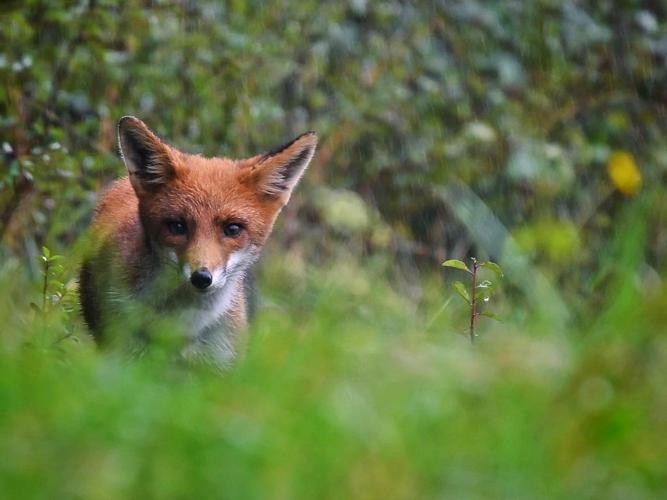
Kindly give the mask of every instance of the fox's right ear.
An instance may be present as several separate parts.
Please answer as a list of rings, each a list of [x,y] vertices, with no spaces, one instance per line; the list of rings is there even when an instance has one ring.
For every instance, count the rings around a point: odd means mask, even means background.
[[[244,171],[243,183],[252,183],[260,196],[269,199],[278,200],[283,206],[287,203],[293,190],[299,181],[314,155],[318,140],[315,132],[308,132],[301,135],[292,141],[269,152],[252,159],[256,162]]]
[[[128,170],[131,183],[136,193],[140,195],[155,191],[175,176],[174,164],[170,150],[141,120],[132,116],[125,116],[119,120],[118,129],[119,145],[124,162]]]

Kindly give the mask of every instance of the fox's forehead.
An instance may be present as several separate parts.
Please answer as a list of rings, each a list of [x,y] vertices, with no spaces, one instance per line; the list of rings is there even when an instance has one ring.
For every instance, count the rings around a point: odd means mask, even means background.
[[[207,157],[200,155],[188,154],[179,151],[178,154],[179,165],[178,166],[195,170],[202,170],[210,169],[215,171],[227,168],[237,167],[240,161],[225,157]]]
[[[243,165],[241,161],[234,160],[229,158],[208,158],[197,155],[192,155],[181,153],[176,168],[178,176],[182,178],[187,178],[191,182],[201,181],[201,182],[221,180],[230,180],[238,176],[238,174]]]
[[[241,182],[241,169],[248,167],[239,161],[223,158],[208,158],[184,155],[176,171],[176,178],[166,185],[158,196],[160,208],[164,213],[177,214],[194,218],[223,219],[231,218],[246,220],[257,216],[266,209],[253,189]]]

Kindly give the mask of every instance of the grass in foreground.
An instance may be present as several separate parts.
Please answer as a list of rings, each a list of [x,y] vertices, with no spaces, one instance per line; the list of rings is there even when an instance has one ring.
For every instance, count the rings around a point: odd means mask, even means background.
[[[667,353],[665,292],[642,297],[631,285],[614,293],[617,298],[586,331],[551,332],[533,329],[530,319],[490,325],[474,347],[450,326],[458,321],[447,312],[430,321],[444,299],[441,290],[428,292],[429,303],[420,308],[391,288],[373,267],[336,266],[329,270],[284,271],[293,263],[272,261],[261,280],[264,299],[248,354],[235,370],[222,377],[205,369],[184,368],[157,346],[140,359],[96,350],[81,331],[54,343],[63,327],[58,313],[44,320],[35,319],[8,263],[1,273],[5,294],[0,310],[0,430],[0,490],[5,498],[364,498],[660,498],[667,483],[667,391]]]

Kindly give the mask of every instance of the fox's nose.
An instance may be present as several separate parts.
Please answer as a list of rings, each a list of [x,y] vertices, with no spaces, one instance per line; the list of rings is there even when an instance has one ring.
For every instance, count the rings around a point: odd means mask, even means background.
[[[202,267],[194,271],[191,275],[190,282],[197,288],[203,290],[209,287],[212,283],[212,275],[206,267]]]

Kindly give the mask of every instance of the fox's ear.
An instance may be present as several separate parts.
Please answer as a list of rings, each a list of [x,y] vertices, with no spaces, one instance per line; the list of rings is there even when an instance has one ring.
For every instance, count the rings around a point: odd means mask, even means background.
[[[131,183],[138,195],[154,191],[174,177],[175,171],[173,162],[169,148],[139,119],[131,116],[124,116],[119,122],[118,129],[119,143],[123,159],[129,173]]]
[[[256,162],[250,166],[245,178],[245,183],[253,183],[261,196],[278,200],[286,204],[290,197],[292,191],[297,184],[314,155],[317,144],[317,135],[313,132],[308,132],[288,143],[258,157]]]

